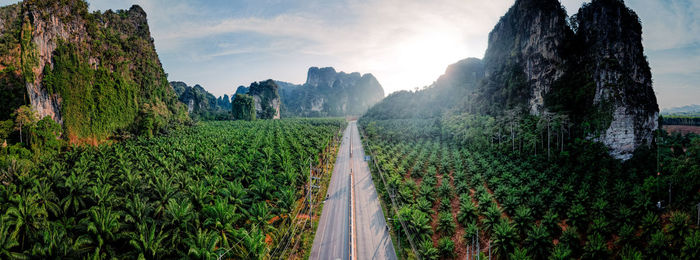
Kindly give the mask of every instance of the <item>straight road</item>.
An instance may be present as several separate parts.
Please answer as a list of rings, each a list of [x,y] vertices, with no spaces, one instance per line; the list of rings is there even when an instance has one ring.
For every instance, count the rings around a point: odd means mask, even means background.
[[[356,212],[355,213],[356,243],[357,259],[397,259],[391,238],[373,181],[368,164],[364,159],[365,154],[355,120],[348,125],[351,127],[350,137],[352,144],[352,155],[350,164],[353,169],[354,179],[354,200]]]
[[[327,194],[328,198],[324,203],[323,209],[316,232],[310,256],[310,259],[327,259],[331,260],[340,259],[346,260],[349,259],[350,245],[350,177],[349,158],[350,126],[348,126],[344,132],[343,136],[334,167]]]
[[[364,160],[364,152],[355,120],[351,121],[344,133],[329,186],[328,194],[314,239],[310,259],[349,259],[351,251],[354,247],[356,254],[355,259],[397,259],[373,182],[371,176],[368,165]],[[351,188],[355,189],[353,198],[355,213],[354,227],[355,233],[354,246],[351,246],[350,229],[350,214]],[[351,187],[350,175],[355,173],[353,187]]]

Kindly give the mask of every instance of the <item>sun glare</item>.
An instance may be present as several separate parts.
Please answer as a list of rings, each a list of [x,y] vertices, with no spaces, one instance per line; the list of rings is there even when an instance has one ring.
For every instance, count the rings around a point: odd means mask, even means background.
[[[412,89],[416,87],[428,86],[441,75],[443,74],[448,65],[456,62],[461,58],[467,57],[468,53],[458,35],[447,32],[435,31],[409,37],[396,43],[394,50],[385,61],[390,62],[390,67],[394,70],[393,77],[384,79],[388,88],[387,93],[400,89]]]

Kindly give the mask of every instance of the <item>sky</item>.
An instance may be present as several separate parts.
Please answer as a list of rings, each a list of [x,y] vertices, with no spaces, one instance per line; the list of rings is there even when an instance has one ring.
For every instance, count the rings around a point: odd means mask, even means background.
[[[299,84],[305,82],[307,69],[312,66],[322,67],[333,66],[337,71],[372,73],[384,87],[386,94],[399,90],[420,88],[429,85],[443,73],[448,65],[468,57],[482,58],[487,47],[488,33],[515,0],[314,0],[88,0],[91,10],[127,9],[133,4],[138,4],[147,12],[150,29],[161,61],[171,81],[183,81],[190,85],[199,84],[217,96],[234,92],[237,86],[270,78]],[[626,4],[638,14],[643,24],[643,42],[652,70],[655,91],[661,108],[667,108],[700,103],[700,0],[626,0]],[[561,0],[570,16],[576,12],[585,0]],[[3,5],[17,0],[0,0]]]

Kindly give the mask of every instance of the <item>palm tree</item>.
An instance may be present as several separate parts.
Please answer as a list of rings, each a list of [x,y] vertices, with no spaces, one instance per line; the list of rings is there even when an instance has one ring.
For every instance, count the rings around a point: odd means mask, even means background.
[[[166,175],[160,174],[162,175],[151,175],[153,176],[149,181],[149,186],[155,193],[155,200],[159,201],[156,207],[155,212],[157,216],[162,216],[165,210],[166,205],[170,198],[174,196],[178,188],[173,184],[172,177]],[[159,167],[155,169],[160,169]]]
[[[571,249],[563,243],[560,243],[555,246],[554,247],[550,255],[549,259],[552,260],[567,260],[571,259],[572,253]]]
[[[104,254],[111,255],[115,255],[115,251],[111,246],[113,241],[117,239],[120,226],[119,220],[121,216],[119,212],[114,212],[109,208],[102,206],[98,206],[88,209],[88,217],[81,220],[80,224],[85,227],[87,234],[82,235],[80,239],[89,242],[94,245],[96,255]]]
[[[469,195],[464,194],[461,199],[460,197],[459,211],[457,214],[457,220],[461,225],[466,225],[477,219],[477,209],[469,196]]]
[[[408,219],[408,228],[410,231],[410,233],[417,234],[424,237],[429,237],[432,233],[432,228],[430,225],[430,220],[429,216],[425,213],[417,210],[411,210],[410,215],[405,218],[402,214],[402,219]]]
[[[222,195],[228,198],[229,203],[238,206],[246,205],[249,201],[248,197],[248,193],[245,188],[241,183],[237,182],[227,182],[225,186],[221,191]]]
[[[232,254],[235,259],[262,259],[266,256],[267,247],[265,243],[265,236],[262,232],[256,225],[252,225],[250,229],[244,230],[237,230],[241,237],[239,243],[233,247],[234,251]],[[225,257],[227,254],[224,254]]]
[[[189,248],[187,255],[190,257],[198,259],[213,259],[218,256],[215,251],[218,246],[219,241],[219,237],[214,233],[207,230],[198,229],[196,234],[190,234],[190,237],[186,241],[187,245]]]
[[[270,232],[274,231],[274,228],[269,222],[272,217],[270,210],[266,202],[259,202],[254,204],[246,211],[246,215],[248,215],[248,219],[254,224],[261,229],[264,234],[268,234]]]
[[[13,251],[13,247],[14,248],[20,245],[16,238],[10,231],[10,225],[1,220],[0,221],[0,258],[7,259],[22,259],[27,258],[23,254]]]
[[[526,248],[522,248],[518,247],[511,253],[509,255],[509,259],[514,260],[531,260],[534,258],[530,257],[528,250]]]
[[[48,227],[39,232],[39,239],[36,241],[31,250],[31,254],[33,257],[46,258],[54,257],[65,258],[89,251],[89,241],[85,241],[80,239],[74,239],[68,236],[66,226],[71,226],[64,223],[71,223],[72,217],[71,220],[60,219],[62,220],[49,223]]]
[[[690,235],[686,237],[682,248],[681,255],[682,258],[694,259],[698,259],[699,256],[700,258],[700,231],[696,230],[692,231],[691,235]]]
[[[439,255],[438,254],[438,249],[437,249],[433,246],[433,242],[428,238],[429,239],[424,239],[419,245],[419,251],[423,258],[425,259],[434,260],[438,259]]]
[[[167,249],[164,248],[163,241],[167,238],[167,234],[163,233],[162,226],[156,233],[156,224],[152,224],[138,223],[136,232],[130,233],[130,237],[129,244],[137,251],[139,259],[156,259],[160,258],[167,253]]]
[[[135,225],[139,223],[144,223],[151,215],[153,209],[148,203],[147,199],[140,196],[141,195],[137,193],[132,196],[126,199],[126,204],[125,206],[126,210],[124,219],[126,223],[129,223]]]
[[[57,202],[57,197],[53,189],[53,185],[50,181],[42,180],[35,186],[35,190],[39,198],[38,202],[46,213],[50,213],[54,216],[58,216],[61,212],[61,209]]]
[[[492,232],[495,226],[501,217],[501,212],[497,205],[493,204],[486,210],[485,217],[482,221],[482,224],[487,228],[485,229]]]
[[[508,252],[512,252],[514,250],[517,239],[518,240],[516,231],[511,222],[506,219],[501,219],[499,223],[494,226],[493,231],[492,242],[493,250],[495,254],[503,257],[507,255]]]
[[[221,235],[223,245],[228,246],[229,244],[229,238],[234,231],[235,223],[239,221],[242,216],[236,212],[239,208],[225,202],[223,199],[217,199],[213,205],[205,206],[202,211],[202,215],[205,219],[203,225],[217,231]]]
[[[543,217],[541,222],[543,227],[545,228],[547,232],[555,236],[559,235],[561,229],[559,225],[558,226],[559,218],[558,214],[550,210],[551,211],[547,211]]]
[[[438,221],[436,229],[436,231],[444,236],[450,236],[454,234],[454,231],[456,226],[453,220],[451,213],[447,212],[441,212],[438,217]]]
[[[22,129],[29,125],[35,124],[38,120],[38,116],[34,110],[32,106],[23,106],[18,107],[12,115],[15,119],[16,130],[19,130],[20,134],[20,143],[23,143],[23,138]]]
[[[593,235],[589,237],[584,247],[584,258],[593,259],[603,259],[608,257],[609,251],[605,240],[602,235],[598,233],[594,233]]]
[[[171,198],[168,202],[165,212],[166,212],[166,220],[168,224],[175,228],[171,234],[171,238],[175,241],[180,241],[180,233],[188,234],[193,228],[190,222],[195,218],[195,214],[192,210],[192,204],[187,200],[181,200],[179,201]]]
[[[253,181],[249,188],[254,196],[253,201],[261,201],[270,199],[270,196],[275,188],[273,184],[268,180],[266,175],[263,175]]]
[[[94,200],[97,205],[111,206],[115,199],[115,194],[112,190],[112,185],[108,184],[100,184],[99,182],[94,185],[90,186],[89,190],[90,190],[92,194],[91,198],[95,199]]]
[[[523,237],[526,232],[527,228],[529,227],[531,222],[533,222],[532,212],[530,208],[522,205],[516,208],[515,213],[513,216],[513,220],[516,228],[521,237]]]
[[[545,259],[548,253],[552,243],[546,228],[541,225],[533,224],[531,228],[528,232],[526,241],[525,241],[528,246],[529,250],[535,259]]]
[[[14,225],[14,230],[11,235],[15,238],[19,236],[20,244],[22,248],[25,248],[27,240],[34,236],[46,224],[45,219],[47,216],[46,210],[39,206],[37,202],[38,195],[34,193],[26,194],[26,193],[21,196],[17,194],[9,199],[15,204],[8,208],[5,214],[5,219],[9,225]]]
[[[70,175],[68,175],[63,183],[63,187],[66,193],[67,193],[60,202],[63,208],[64,213],[70,212],[76,214],[81,208],[85,206],[84,195],[84,187],[86,187],[88,183],[88,179],[87,174],[82,173],[78,173],[82,167],[79,166],[74,168]]]

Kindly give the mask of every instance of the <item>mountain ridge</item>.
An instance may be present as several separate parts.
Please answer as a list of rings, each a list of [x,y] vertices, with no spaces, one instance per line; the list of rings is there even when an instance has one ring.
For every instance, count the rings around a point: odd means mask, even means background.
[[[274,81],[279,87],[279,92],[281,103],[281,117],[309,117],[332,116],[360,115],[384,97],[384,91],[376,78],[370,73],[362,74],[358,72],[346,73],[342,71],[338,72],[332,67],[309,67],[306,80],[305,84],[295,84],[282,81]],[[243,94],[248,93],[250,87],[240,86],[236,89],[235,94]]]

